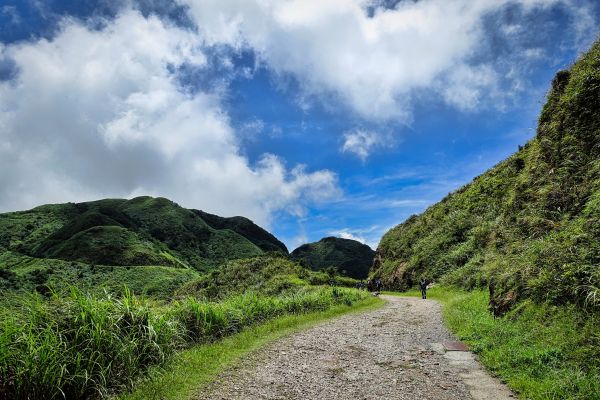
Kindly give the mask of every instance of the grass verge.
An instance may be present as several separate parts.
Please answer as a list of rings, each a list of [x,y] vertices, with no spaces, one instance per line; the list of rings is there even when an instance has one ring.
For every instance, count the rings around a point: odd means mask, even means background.
[[[428,291],[428,298],[437,300],[441,303],[444,320],[451,330],[475,352],[487,369],[502,379],[523,399],[562,399],[581,400],[600,399],[600,325],[599,316],[592,313],[586,313],[569,306],[559,307],[525,301],[501,318],[494,318],[487,309],[489,297],[487,292],[477,290],[469,292],[445,287],[436,287]],[[420,297],[420,292],[410,291],[401,295]]]
[[[155,368],[150,371],[149,378],[139,381],[132,393],[124,394],[118,398],[122,400],[140,400],[144,399],[179,400],[190,399],[223,370],[239,361],[243,356],[275,340],[314,325],[321,321],[347,313],[362,312],[380,307],[384,303],[381,299],[370,297],[359,302],[352,306],[338,305],[328,310],[298,315],[289,315],[280,317],[260,325],[249,328],[215,343],[196,346],[178,353],[170,364],[165,368]]]
[[[134,383],[152,366],[165,365],[180,351],[199,344],[212,343],[250,328],[286,315],[300,315],[332,309],[340,305],[351,306],[367,298],[367,294],[354,289],[323,287],[304,287],[292,293],[270,296],[251,292],[230,297],[219,302],[203,301],[190,297],[161,306],[149,299],[136,297],[127,289],[121,297],[114,297],[109,294],[101,296],[82,292],[75,288],[68,293],[55,293],[46,298],[38,294],[17,294],[1,299],[0,316],[0,399],[34,399],[39,400],[65,398],[74,400],[103,398],[131,389]]]

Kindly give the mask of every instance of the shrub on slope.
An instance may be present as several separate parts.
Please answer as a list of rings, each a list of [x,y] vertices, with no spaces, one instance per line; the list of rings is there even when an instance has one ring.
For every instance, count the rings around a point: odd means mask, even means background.
[[[263,295],[274,295],[295,293],[311,285],[330,285],[331,277],[324,273],[311,271],[290,260],[286,257],[277,253],[270,254],[247,259],[233,260],[192,281],[185,284],[177,292],[177,296],[192,296],[204,299],[217,300],[244,293],[259,293]],[[355,286],[356,281],[352,279],[343,277],[335,277],[335,285],[351,287]]]

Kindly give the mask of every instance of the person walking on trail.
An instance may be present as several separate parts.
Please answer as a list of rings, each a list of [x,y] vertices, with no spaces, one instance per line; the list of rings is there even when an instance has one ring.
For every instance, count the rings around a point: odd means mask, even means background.
[[[380,278],[378,278],[375,283],[377,292],[380,292],[382,288],[382,283]]]
[[[422,297],[422,299],[426,299],[427,283],[428,282],[424,279],[421,279],[419,283],[420,288]]]

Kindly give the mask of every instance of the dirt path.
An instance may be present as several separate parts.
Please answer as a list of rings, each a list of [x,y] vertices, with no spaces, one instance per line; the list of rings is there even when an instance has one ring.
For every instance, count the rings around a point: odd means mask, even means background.
[[[365,313],[347,315],[275,342],[245,359],[241,364],[222,374],[197,399],[376,399],[491,399],[509,399],[513,396],[501,383],[484,372],[471,353],[462,351],[444,351],[443,342],[456,340],[443,325],[439,304],[431,300],[385,296],[387,303],[383,308]]]

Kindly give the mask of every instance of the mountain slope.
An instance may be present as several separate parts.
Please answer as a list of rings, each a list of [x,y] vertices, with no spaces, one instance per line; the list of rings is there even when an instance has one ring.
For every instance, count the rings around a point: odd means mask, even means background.
[[[469,288],[476,286],[490,286],[491,307],[498,314],[502,314],[521,299],[530,298],[536,301],[558,304],[573,303],[579,306],[596,308],[600,305],[600,45],[596,43],[571,69],[557,73],[540,116],[536,137],[515,154],[426,210],[423,214],[411,217],[385,234],[380,243],[371,275],[381,277],[389,287],[409,288],[421,277],[453,283]]]
[[[204,221],[197,212],[186,209],[164,198],[140,197],[131,200],[109,199],[77,204],[72,203],[41,206],[28,211],[0,214],[0,250],[37,258],[76,261],[93,264],[122,266],[129,265],[156,265],[180,267],[191,267],[198,270],[208,270],[227,260],[261,255],[263,251],[246,237],[230,229],[215,229]],[[246,219],[245,226],[251,239],[257,241],[264,240],[265,232]],[[251,227],[263,235],[254,239]]]
[[[287,254],[288,250],[286,246],[273,235],[264,229],[257,225],[247,218],[239,216],[227,218],[211,214],[198,210],[191,210],[196,213],[209,225],[215,229],[229,229],[245,237],[265,252],[276,251]]]
[[[375,253],[370,247],[355,240],[345,239],[334,237],[326,237],[317,242],[305,244],[294,250],[291,254],[291,258],[314,270],[320,270],[332,266],[336,268],[347,276],[357,279],[362,279],[367,277]]]

